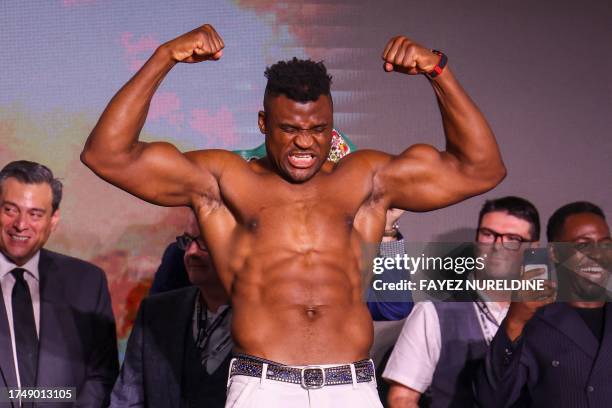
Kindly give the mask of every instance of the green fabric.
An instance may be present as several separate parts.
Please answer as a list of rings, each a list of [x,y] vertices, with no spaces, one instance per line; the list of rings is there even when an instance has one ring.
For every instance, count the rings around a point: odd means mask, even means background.
[[[341,137],[344,141],[346,143],[347,143],[350,148],[351,152],[355,151],[357,150],[357,146],[353,144],[351,140],[343,133],[337,129],[334,129]]]

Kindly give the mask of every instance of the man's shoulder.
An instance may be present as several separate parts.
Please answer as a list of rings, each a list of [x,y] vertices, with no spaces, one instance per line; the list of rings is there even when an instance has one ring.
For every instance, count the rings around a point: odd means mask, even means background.
[[[415,303],[413,309],[405,320],[404,327],[407,330],[413,330],[414,327],[422,328],[423,327],[439,327],[439,318],[433,301],[420,301]]]
[[[194,286],[190,286],[148,296],[142,300],[142,307],[148,309],[176,310],[178,308],[189,307],[194,304],[196,295],[197,295],[199,289]]]
[[[195,299],[200,290],[196,287],[187,287],[148,296],[142,299],[139,309],[139,313],[138,324],[156,332],[165,332],[169,327],[180,328],[180,330],[188,325],[191,320],[195,306]]]
[[[562,317],[567,313],[571,311],[571,307],[564,302],[554,302],[544,306],[540,308],[535,312],[534,317],[531,321],[550,322],[556,324],[556,320]]]
[[[243,159],[239,154],[228,150],[220,149],[205,149],[186,152],[185,155],[188,159],[197,165],[201,165],[209,169],[215,174],[220,174],[231,169],[239,169],[244,170],[248,169],[248,162]]]
[[[577,316],[570,306],[564,302],[554,302],[538,309],[533,316],[527,323],[523,332],[523,336],[532,347],[540,342],[544,338],[550,339],[550,336],[554,336],[562,333],[566,335],[571,335],[571,331],[580,330],[582,327],[579,316]]]
[[[370,149],[366,149],[357,151],[346,156],[336,163],[336,169],[355,166],[375,168],[380,165],[389,162],[394,157],[387,153],[381,151]]]
[[[92,263],[76,257],[45,249],[44,248],[40,250],[40,263],[42,264],[49,261],[53,262],[64,269],[70,268],[74,268],[90,270],[94,272],[102,272],[102,269]]]
[[[41,249],[39,265],[43,268],[53,265],[56,266],[58,273],[73,274],[77,274],[84,277],[99,277],[105,275],[102,269],[90,262],[71,256],[45,249]]]
[[[413,310],[411,313],[411,315],[416,312],[417,314],[421,313],[422,314],[430,315],[436,313],[434,302],[429,300],[425,300],[421,301],[415,301],[414,305]]]

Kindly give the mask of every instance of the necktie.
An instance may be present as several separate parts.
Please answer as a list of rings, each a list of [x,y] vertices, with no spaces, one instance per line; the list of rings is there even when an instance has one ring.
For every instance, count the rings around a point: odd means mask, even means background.
[[[34,317],[33,307],[29,287],[24,278],[25,269],[17,268],[11,271],[16,281],[12,291],[12,308],[14,333],[19,375],[21,387],[34,387],[36,384],[36,377],[38,357],[38,339]]]

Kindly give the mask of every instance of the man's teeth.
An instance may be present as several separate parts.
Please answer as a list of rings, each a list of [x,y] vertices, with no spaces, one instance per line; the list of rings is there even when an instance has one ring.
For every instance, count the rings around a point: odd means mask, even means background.
[[[27,240],[28,238],[29,240],[29,237],[19,236],[12,236],[11,238],[14,240],[23,242]]]
[[[294,164],[295,165],[303,166],[307,166],[311,164],[314,160],[314,155],[306,153],[294,153],[290,155],[290,159]]]
[[[588,273],[602,273],[604,272],[603,268],[599,267],[588,267],[584,268],[581,268],[581,272]]]

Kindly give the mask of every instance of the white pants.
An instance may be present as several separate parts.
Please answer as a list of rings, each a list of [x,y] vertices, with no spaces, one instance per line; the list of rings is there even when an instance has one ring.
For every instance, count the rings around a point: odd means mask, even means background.
[[[261,407],[272,408],[335,408],[339,407],[372,408],[383,408],[378,395],[375,378],[369,382],[338,385],[328,385],[318,389],[305,389],[299,384],[287,383],[263,378],[236,375],[230,378],[228,385],[228,393],[225,408],[257,408]]]

